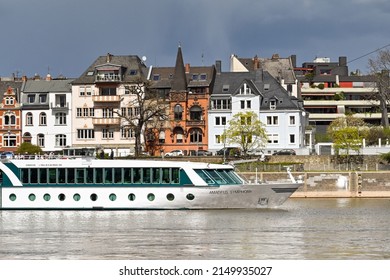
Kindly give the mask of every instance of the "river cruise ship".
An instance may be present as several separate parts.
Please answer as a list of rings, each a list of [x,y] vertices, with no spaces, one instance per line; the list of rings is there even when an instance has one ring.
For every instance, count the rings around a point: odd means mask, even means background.
[[[282,183],[263,183],[251,184],[246,182],[236,173],[231,165],[157,160],[110,160],[91,158],[71,158],[54,159],[39,157],[35,158],[3,159],[0,163],[0,209],[67,209],[73,210],[84,209],[88,210],[97,209],[117,210],[136,209],[189,209],[268,208],[280,206],[296,191],[301,184],[295,181]]]

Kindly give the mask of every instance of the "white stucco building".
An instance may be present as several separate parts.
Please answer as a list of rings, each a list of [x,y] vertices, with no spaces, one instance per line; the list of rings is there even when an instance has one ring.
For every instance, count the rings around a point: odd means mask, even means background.
[[[72,113],[71,104],[71,83],[73,80],[63,78],[53,79],[48,75],[45,80],[38,79],[32,80],[27,80],[23,85],[21,89],[22,119],[23,142],[29,142],[40,147],[45,153],[61,151],[63,148],[72,144],[72,130],[71,117]]]

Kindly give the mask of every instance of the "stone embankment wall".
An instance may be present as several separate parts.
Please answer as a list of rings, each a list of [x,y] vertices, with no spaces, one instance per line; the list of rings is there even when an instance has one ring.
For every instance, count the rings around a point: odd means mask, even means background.
[[[390,171],[382,172],[350,171],[352,172],[294,172],[293,174],[294,178],[300,178],[303,182],[303,186],[296,191],[292,197],[379,197],[390,198]],[[273,182],[291,182],[291,181],[286,172],[263,172],[259,173],[247,172],[243,172],[239,174],[249,181],[254,182],[258,181]]]

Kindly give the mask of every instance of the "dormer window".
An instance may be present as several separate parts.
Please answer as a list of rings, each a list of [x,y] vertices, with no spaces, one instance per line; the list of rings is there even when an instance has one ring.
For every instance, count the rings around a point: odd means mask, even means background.
[[[245,83],[244,83],[240,89],[239,94],[242,95],[248,95],[252,94],[252,91],[250,87]]]
[[[129,71],[129,75],[136,75],[137,74],[137,70],[136,70],[133,69]]]
[[[270,110],[275,110],[276,108],[276,100],[271,100],[270,103]]]
[[[155,74],[154,76],[153,74],[153,79],[154,81],[158,81],[160,79],[160,75],[159,74]]]

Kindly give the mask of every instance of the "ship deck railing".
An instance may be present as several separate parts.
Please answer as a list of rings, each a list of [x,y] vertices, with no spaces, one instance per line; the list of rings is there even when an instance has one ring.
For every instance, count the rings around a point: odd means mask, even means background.
[[[5,162],[11,160],[49,160],[68,159],[78,159],[76,158],[82,159],[86,159],[97,158],[93,156],[70,156],[55,154],[42,154],[44,155],[36,154],[23,154],[25,155],[19,154],[21,155],[15,155],[11,156],[1,157],[1,161]]]

